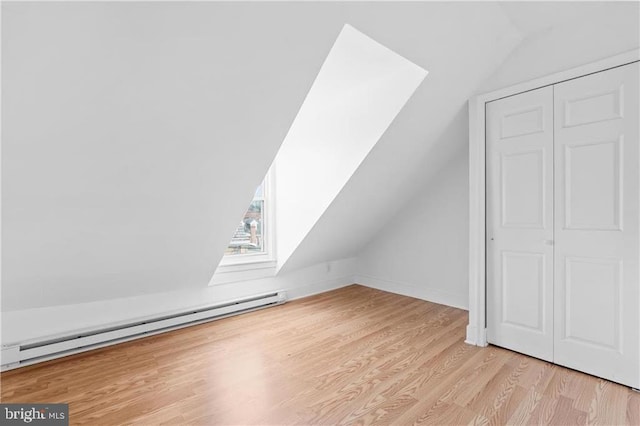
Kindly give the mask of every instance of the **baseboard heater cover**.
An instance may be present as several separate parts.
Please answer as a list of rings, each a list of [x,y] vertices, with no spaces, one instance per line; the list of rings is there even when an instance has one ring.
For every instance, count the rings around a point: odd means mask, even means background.
[[[278,291],[198,308],[165,316],[156,317],[121,325],[93,330],[81,333],[58,337],[2,346],[1,371],[8,370],[98,348],[153,335],[177,329],[260,309],[285,303],[287,299],[286,292]]]

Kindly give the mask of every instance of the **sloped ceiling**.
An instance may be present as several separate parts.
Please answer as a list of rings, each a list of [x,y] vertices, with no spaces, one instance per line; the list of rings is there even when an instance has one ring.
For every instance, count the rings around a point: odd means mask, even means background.
[[[580,20],[589,20],[600,15],[608,7],[605,2],[563,2],[559,1],[555,2],[541,2],[521,1],[519,2],[500,2],[499,5],[504,11],[515,27],[524,34],[531,36],[569,22]]]
[[[466,107],[468,100],[480,84],[495,71],[521,39],[521,35],[512,26],[509,19],[496,4],[482,3],[464,3],[436,4],[417,4],[412,18],[403,20],[395,16],[392,8],[387,10],[388,22],[403,22],[392,31],[381,31],[380,23],[365,21],[359,24],[363,31],[371,31],[371,36],[393,49],[404,51],[408,58],[429,71],[429,75],[415,93],[360,167],[294,254],[286,268],[295,268],[320,262],[354,256],[375,237],[377,233],[401,207],[406,207],[426,175],[432,175],[459,151],[460,146],[441,136]],[[428,29],[429,35],[416,42],[418,29]],[[354,26],[358,21],[359,16],[353,16]]]
[[[263,2],[115,3],[2,3],[2,131],[3,309],[8,310],[106,299],[206,285],[257,184],[263,178],[340,29],[347,23],[430,72],[429,76],[297,251],[287,267],[353,255],[411,193],[410,177],[428,155],[436,168],[449,154],[446,147],[437,147],[438,137],[482,79],[497,68],[521,37],[496,3],[271,3]]]
[[[604,2],[504,2],[499,4],[509,18],[525,37],[493,75],[478,88],[480,92],[486,92],[575,67],[634,49],[640,47],[640,2],[606,1]]]
[[[267,169],[343,23],[324,10],[314,11],[288,4],[176,2],[71,2],[67,3],[3,3],[2,26],[2,199],[2,305],[4,310],[97,300],[207,285],[238,220]]]
[[[409,59],[429,70],[429,75],[379,142],[291,258],[289,268],[359,255],[365,246],[378,243],[378,234],[400,210],[407,212],[407,220],[428,220],[411,214],[413,198],[424,190],[435,175],[453,159],[467,154],[467,140],[450,136],[459,133],[452,127],[467,126],[467,101],[471,96],[573,67],[640,47],[640,5],[636,2],[501,2],[493,4],[454,3],[447,6],[428,4],[419,7],[437,7],[437,13],[419,15],[419,19],[433,36],[420,41],[421,50],[405,53]],[[363,23],[361,28],[392,48],[413,47],[413,29],[386,34]]]

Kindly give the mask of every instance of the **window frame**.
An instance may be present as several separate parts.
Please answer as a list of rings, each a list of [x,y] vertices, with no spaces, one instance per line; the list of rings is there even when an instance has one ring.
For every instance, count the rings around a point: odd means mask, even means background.
[[[215,274],[221,273],[238,272],[249,270],[276,268],[275,239],[275,203],[274,188],[275,172],[272,166],[267,173],[263,181],[263,198],[262,224],[263,252],[259,253],[248,253],[224,255],[219,264]]]

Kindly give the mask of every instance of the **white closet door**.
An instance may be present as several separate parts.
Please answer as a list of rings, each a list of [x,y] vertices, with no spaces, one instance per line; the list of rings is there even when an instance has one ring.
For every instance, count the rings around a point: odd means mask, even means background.
[[[640,347],[639,202],[639,107],[638,103],[639,83],[638,63],[629,65],[554,85],[555,112],[554,116],[555,130],[555,320],[554,362],[634,387],[640,388]]]
[[[487,103],[487,339],[491,343],[547,360],[553,360],[553,249],[551,242],[553,235],[553,88],[547,87]]]

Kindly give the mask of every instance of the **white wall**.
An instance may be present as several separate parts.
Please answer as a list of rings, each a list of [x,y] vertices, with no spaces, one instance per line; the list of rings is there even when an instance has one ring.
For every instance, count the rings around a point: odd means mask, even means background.
[[[438,303],[466,309],[468,304],[468,189],[467,116],[463,109],[441,138],[457,150],[447,164],[433,175],[427,168],[414,184],[420,188],[410,201],[403,205],[395,216],[391,219],[358,257],[356,281],[361,284]]]
[[[428,157],[421,158],[424,174],[409,185],[416,197],[399,206],[399,214],[381,226],[382,232],[374,237],[358,258],[357,282],[378,288],[449,305],[466,308],[468,303],[468,126],[465,115],[459,115],[435,144],[440,146],[457,147],[444,169]],[[477,86],[476,93],[497,89],[621,53],[640,46],[639,3],[529,2],[507,2],[500,4],[512,23],[523,34],[523,40],[491,77]],[[440,171],[433,175],[428,175],[433,168]],[[422,222],[424,227],[417,227],[416,222]]]
[[[211,3],[93,3],[4,3],[2,18],[2,222],[2,309],[11,310],[82,302],[206,286],[257,185],[261,181],[341,26],[321,28],[309,21],[305,32],[287,18],[282,5]],[[296,34],[296,43],[290,43],[291,34]]]

